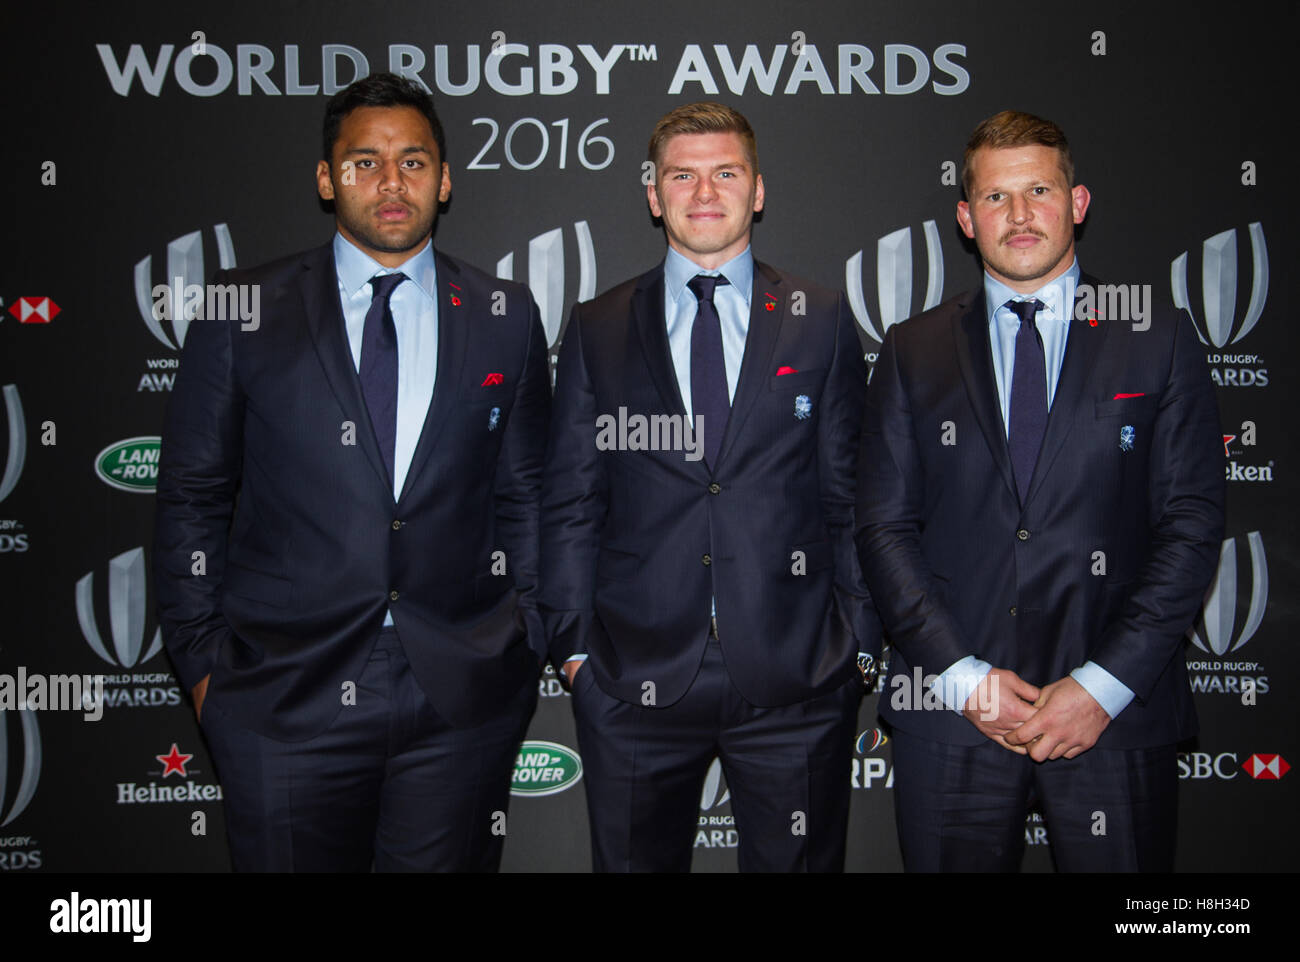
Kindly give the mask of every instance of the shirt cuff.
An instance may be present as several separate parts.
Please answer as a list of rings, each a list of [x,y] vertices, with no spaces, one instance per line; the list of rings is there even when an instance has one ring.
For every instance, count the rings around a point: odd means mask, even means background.
[[[991,664],[981,660],[973,655],[961,658],[935,679],[933,689],[944,706],[960,714],[972,694],[992,668]]]
[[[1134,692],[1117,679],[1104,668],[1092,661],[1089,661],[1082,666],[1073,670],[1070,674],[1090,696],[1095,699],[1112,719],[1125,709],[1135,696]]]
[[[565,664],[576,661],[581,662],[586,660],[588,656],[585,652],[578,654],[572,654],[565,660]]]

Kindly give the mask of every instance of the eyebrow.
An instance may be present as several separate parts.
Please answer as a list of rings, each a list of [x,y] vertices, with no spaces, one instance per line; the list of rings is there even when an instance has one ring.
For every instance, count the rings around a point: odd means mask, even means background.
[[[747,169],[746,164],[742,161],[730,161],[708,168],[715,171],[733,169]],[[696,166],[670,165],[662,168],[666,173],[687,172],[694,172],[701,168]]]
[[[378,155],[380,152],[377,148],[369,147],[354,147],[345,151],[345,155]],[[422,146],[415,145],[402,148],[401,154],[406,155],[417,153],[432,155],[432,152],[427,148]]]

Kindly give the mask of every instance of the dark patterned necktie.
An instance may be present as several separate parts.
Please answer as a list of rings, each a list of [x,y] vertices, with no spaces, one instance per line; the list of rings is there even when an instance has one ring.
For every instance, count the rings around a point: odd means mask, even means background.
[[[371,277],[372,302],[365,316],[359,373],[365,401],[390,481],[394,478],[395,444],[397,417],[398,352],[395,325],[390,305],[391,294],[407,277],[402,272]]]
[[[1044,350],[1034,317],[1045,305],[1038,300],[1022,301],[1011,300],[1004,305],[1021,319],[1015,343],[1015,355],[1009,409],[1009,448],[1016,482],[1022,504],[1026,498],[1047,425],[1048,411]]]
[[[730,409],[720,319],[713,301],[715,286],[729,284],[725,277],[700,274],[691,279],[687,285],[699,301],[691,336],[691,368],[690,377],[692,412],[696,419],[702,418],[705,459],[710,468],[715,469]]]

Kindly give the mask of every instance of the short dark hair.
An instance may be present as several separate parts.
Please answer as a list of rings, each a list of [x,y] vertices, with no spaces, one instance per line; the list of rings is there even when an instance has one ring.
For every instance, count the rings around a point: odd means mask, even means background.
[[[416,82],[389,72],[371,74],[356,81],[334,94],[327,103],[324,116],[322,142],[323,158],[327,164],[332,162],[332,150],[337,139],[343,118],[359,107],[395,107],[408,106],[416,109],[427,119],[439,152],[439,161],[447,161],[444,131],[435,110],[432,96]]]
[[[1058,161],[1068,187],[1074,187],[1074,167],[1066,135],[1060,127],[1054,123],[1031,114],[1019,111],[1004,110],[981,122],[972,133],[964,152],[962,174],[962,185],[969,200],[971,192],[971,159],[979,148],[999,149],[1028,146],[1042,146],[1058,150]]]
[[[665,145],[672,137],[683,134],[724,133],[734,132],[740,136],[753,173],[758,174],[758,163],[755,133],[747,120],[738,110],[716,102],[698,102],[678,107],[659,119],[655,127],[648,145],[648,159],[658,167]]]

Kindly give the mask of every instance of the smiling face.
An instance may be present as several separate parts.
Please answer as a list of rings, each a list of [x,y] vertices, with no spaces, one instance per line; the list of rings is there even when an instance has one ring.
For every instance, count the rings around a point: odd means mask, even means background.
[[[317,169],[318,192],[323,199],[334,201],[337,228],[344,237],[385,267],[398,267],[423,246],[431,234],[439,203],[446,201],[451,189],[448,167],[441,158],[427,119],[413,107],[359,107],[342,118],[330,163],[319,161]]]
[[[1083,222],[1091,198],[1086,187],[1068,185],[1055,148],[1035,145],[995,149],[982,147],[971,156],[970,200],[957,203],[957,219],[966,237],[974,239],[989,274],[1018,293],[1031,293],[1070,268],[1074,254],[1074,226]]]
[[[740,135],[734,132],[675,135],[664,145],[656,171],[656,182],[647,187],[647,198],[652,214],[662,219],[670,246],[705,269],[716,269],[743,251],[749,244],[753,214],[763,209],[764,191],[762,177],[754,172]]]

